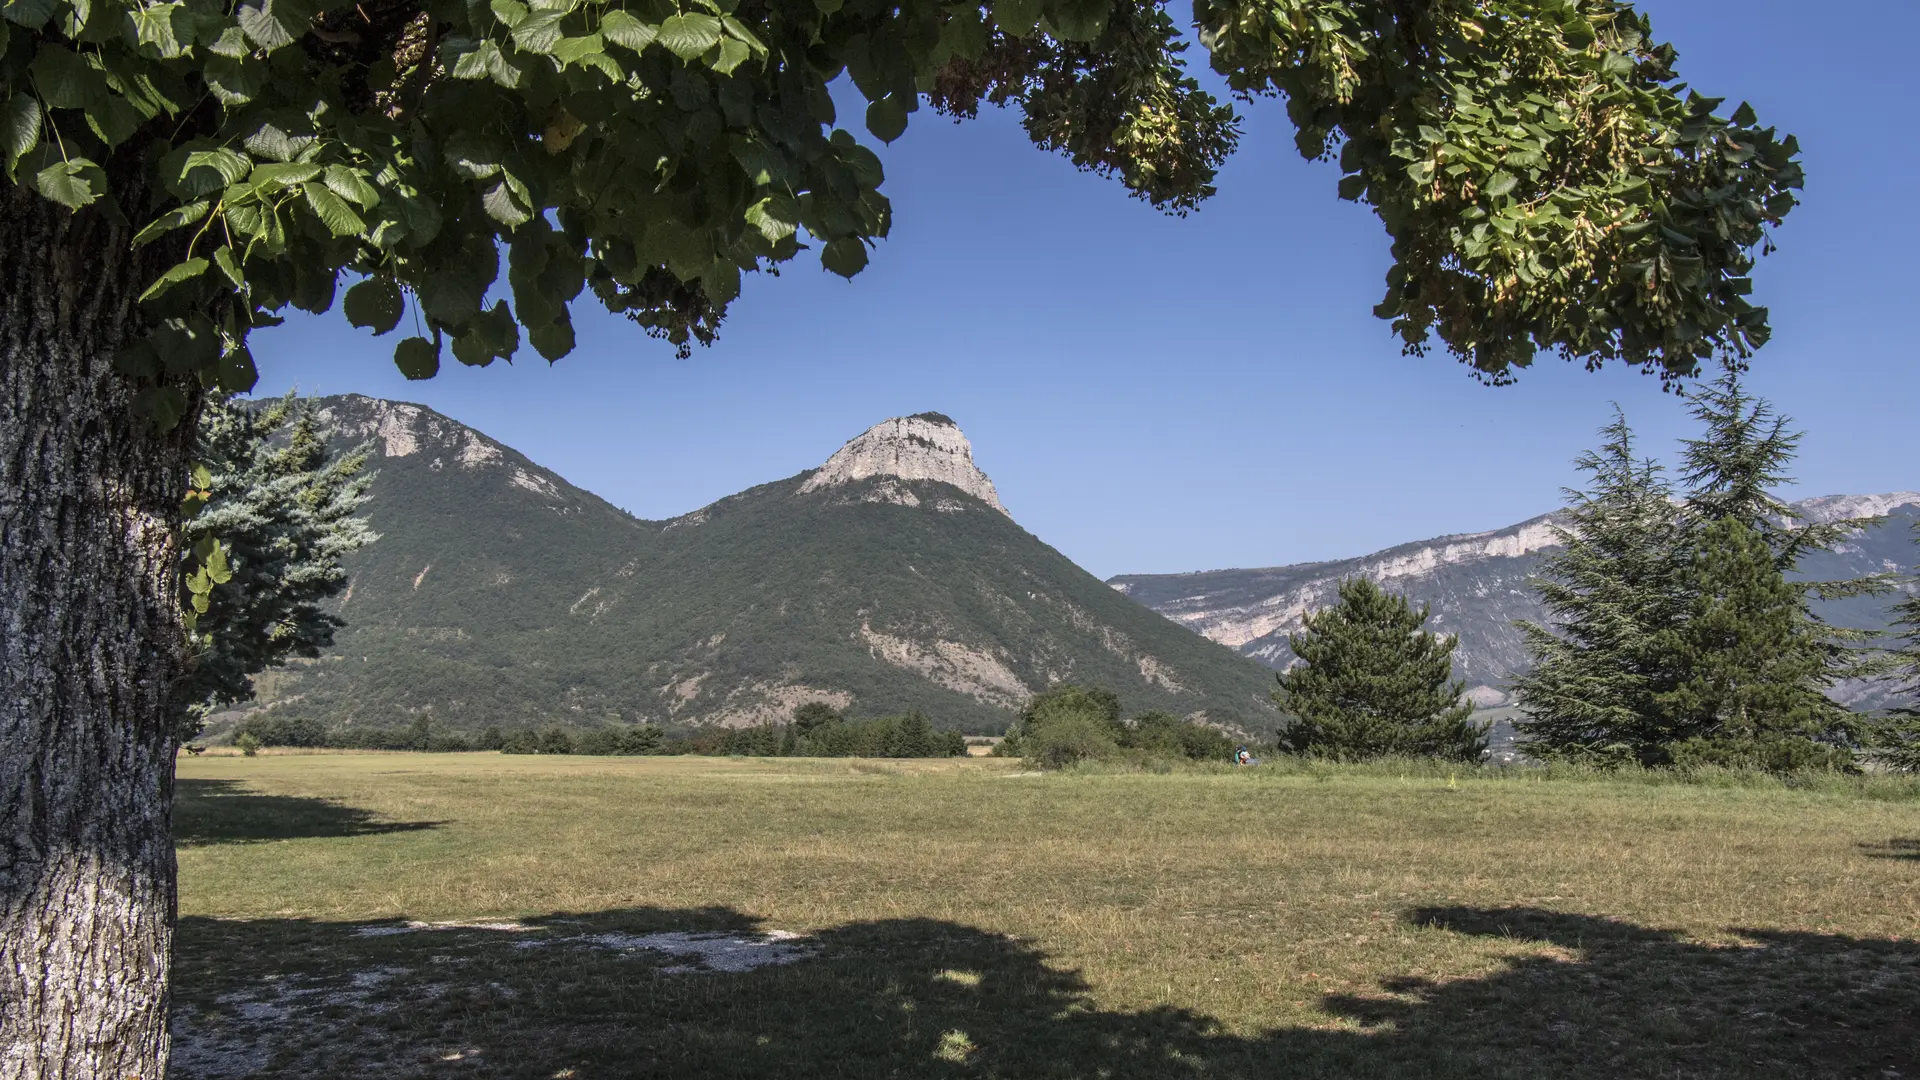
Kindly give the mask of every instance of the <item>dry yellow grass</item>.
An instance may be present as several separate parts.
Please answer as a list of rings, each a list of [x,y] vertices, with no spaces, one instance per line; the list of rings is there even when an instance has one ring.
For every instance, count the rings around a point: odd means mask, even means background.
[[[486,1061],[489,1076],[787,1075],[1220,1076],[1607,1076],[1916,1075],[1920,1034],[1920,804],[1897,786],[1699,786],[1328,769],[1038,776],[997,758],[918,762],[575,758],[357,754],[188,759],[181,763],[182,996],[192,1044],[268,976],[311,980],[320,989],[381,969],[382,1002],[420,993],[440,1004],[344,1039],[385,1069],[436,1074]],[[361,937],[369,922],[528,919],[550,938],[614,930],[799,931],[816,951],[792,965],[731,974],[661,975],[662,957],[646,950],[516,949],[508,931],[464,930]],[[327,1073],[310,1051],[219,1043],[265,1071]],[[435,955],[459,960],[461,979],[427,978]],[[183,1075],[218,1075],[217,1056],[183,1062]],[[500,1000],[460,996],[479,984],[506,988]],[[348,995],[345,1014],[368,1012],[370,998]],[[841,1023],[865,1009],[877,1026]]]

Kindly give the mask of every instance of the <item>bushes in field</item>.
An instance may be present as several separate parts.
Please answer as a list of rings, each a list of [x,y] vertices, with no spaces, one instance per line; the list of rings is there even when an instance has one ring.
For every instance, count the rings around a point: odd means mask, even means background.
[[[1231,760],[1235,744],[1219,730],[1162,712],[1146,712],[1129,721],[1122,719],[1122,708],[1117,695],[1103,688],[1066,684],[1042,692],[1031,699],[996,753],[1021,757],[1039,768],[1056,769],[1087,761],[1112,761]]]

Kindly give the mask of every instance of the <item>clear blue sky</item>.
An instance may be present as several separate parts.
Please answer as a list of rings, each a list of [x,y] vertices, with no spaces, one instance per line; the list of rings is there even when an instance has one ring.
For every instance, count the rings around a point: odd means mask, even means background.
[[[895,231],[851,284],[798,260],[779,278],[750,278],[719,343],[684,361],[625,321],[579,304],[580,350],[552,367],[526,349],[516,365],[467,370],[449,359],[436,380],[410,384],[391,368],[391,342],[350,328],[339,316],[300,318],[255,338],[262,392],[361,393],[422,402],[480,429],[641,517],[664,518],[819,464],[845,440],[886,417],[933,409],[955,416],[1019,522],[1098,575],[1254,566],[1347,556],[1430,535],[1501,527],[1556,506],[1573,459],[1618,400],[1654,449],[1687,431],[1680,404],[1652,379],[1623,369],[1594,374],[1545,358],[1514,387],[1483,388],[1447,357],[1407,358],[1370,310],[1381,294],[1387,242],[1371,213],[1334,198],[1334,167],[1300,161],[1279,102],[1248,106],[1243,149],[1222,172],[1219,196],[1187,220],[1165,218],[1108,183],[1029,147],[1010,114],[957,126],[924,110],[884,156]],[[1752,382],[1807,430],[1796,494],[1920,489],[1920,455],[1913,442],[1920,387],[1911,327],[1920,218],[1912,211],[1920,160],[1914,133],[1920,6],[1905,0],[1654,0],[1641,6],[1681,52],[1681,73],[1702,92],[1752,101],[1764,120],[1800,136],[1809,177],[1805,198],[1758,271],[1758,299],[1772,308],[1776,340],[1757,357]]]

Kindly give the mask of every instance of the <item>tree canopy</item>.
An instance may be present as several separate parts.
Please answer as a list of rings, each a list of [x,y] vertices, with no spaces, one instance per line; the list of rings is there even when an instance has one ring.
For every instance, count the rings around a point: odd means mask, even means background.
[[[394,359],[408,377],[431,377],[445,356],[481,366],[530,346],[551,361],[574,347],[572,305],[584,295],[680,345],[710,340],[748,271],[772,270],[807,249],[831,272],[853,276],[892,224],[879,158],[840,123],[831,87],[844,77],[865,101],[866,131],[884,142],[900,137],[920,103],[965,118],[985,103],[1017,107],[1034,143],[1117,179],[1152,205],[1181,214],[1204,200],[1239,135],[1236,116],[1192,79],[1180,28],[1156,0],[1001,0],[1000,4],[827,0],[362,0],[162,0],[4,0],[0,25],[0,165],[46,199],[132,222],[137,245],[166,244],[168,268],[144,286],[145,337],[120,355],[120,369],[146,386],[140,406],[166,426],[190,408],[182,377],[240,392],[256,379],[245,336],[289,307],[322,312],[339,301],[350,321],[383,334],[407,324]],[[1595,365],[1616,359],[1683,377],[1712,353],[1744,354],[1767,339],[1766,311],[1748,302],[1753,254],[1796,201],[1798,148],[1740,108],[1688,93],[1645,17],[1615,0],[1200,0],[1194,24],[1213,66],[1240,95],[1284,95],[1306,156],[1339,158],[1339,195],[1372,206],[1392,237],[1394,262],[1379,312],[1417,352],[1433,337],[1496,383],[1546,349]],[[495,301],[503,247],[509,300]]]

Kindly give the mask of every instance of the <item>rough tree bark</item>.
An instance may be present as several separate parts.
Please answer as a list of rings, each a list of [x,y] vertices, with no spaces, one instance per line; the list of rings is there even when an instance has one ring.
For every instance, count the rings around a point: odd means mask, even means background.
[[[96,1078],[161,1080],[167,1063],[167,1014],[176,871],[170,832],[174,751],[170,698],[186,663],[174,536],[194,427],[191,416],[170,432],[158,432],[130,408],[135,388],[112,370],[113,355],[140,322],[135,300],[159,253],[132,253],[127,230],[94,209],[76,215],[11,185],[0,196],[0,1079]]]

